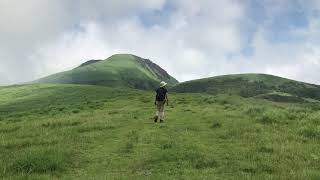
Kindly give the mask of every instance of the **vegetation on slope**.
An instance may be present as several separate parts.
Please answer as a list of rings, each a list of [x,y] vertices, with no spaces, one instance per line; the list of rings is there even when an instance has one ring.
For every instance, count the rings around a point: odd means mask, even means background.
[[[280,99],[290,102],[293,101],[303,101],[309,99],[320,100],[320,86],[304,83],[283,78],[275,76],[262,74],[241,74],[237,75],[230,75],[220,76],[209,78],[200,79],[181,83],[172,88],[173,91],[178,92],[204,92],[213,94],[217,94],[226,93],[235,94],[239,95],[243,97],[252,97],[257,96],[276,101]]]
[[[277,103],[259,99],[243,98],[239,96],[200,94],[170,94],[171,101],[166,113],[167,117],[165,124],[153,124],[152,119],[154,112],[153,102],[154,94],[150,92],[122,89],[113,89],[100,86],[78,85],[28,85],[22,86],[0,87],[0,179],[320,179],[320,140],[319,103],[307,103],[301,104]]]
[[[126,87],[140,89],[153,89],[157,87],[160,81],[164,81],[168,82],[168,86],[172,86],[178,83],[178,81],[172,77],[164,70],[160,67],[149,60],[138,57],[133,55],[125,54],[117,54],[119,55],[114,55],[107,59],[103,61],[98,61],[87,63],[76,68],[72,70],[52,75],[35,81],[35,83],[75,84],[79,84],[102,85],[112,87]]]

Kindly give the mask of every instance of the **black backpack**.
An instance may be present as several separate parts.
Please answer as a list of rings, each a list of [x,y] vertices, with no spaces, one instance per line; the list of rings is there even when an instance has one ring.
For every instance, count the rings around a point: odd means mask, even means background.
[[[167,90],[168,89],[163,88],[159,88],[155,91],[157,92],[156,99],[156,101],[164,101],[166,96]]]

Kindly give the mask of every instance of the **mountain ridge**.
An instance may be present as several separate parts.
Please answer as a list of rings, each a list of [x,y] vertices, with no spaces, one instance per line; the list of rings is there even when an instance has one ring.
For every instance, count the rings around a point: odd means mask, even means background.
[[[83,63],[79,66],[77,67],[81,67],[92,64],[102,61],[103,60],[89,60]]]
[[[212,77],[193,80],[180,83],[170,89],[175,92],[184,93],[202,93],[219,94],[223,93],[230,94],[236,94],[245,97],[259,97],[270,100],[281,101],[282,98],[284,102],[285,101],[295,101],[299,100],[303,101],[307,99],[313,99],[319,101],[320,99],[320,87],[319,85],[302,82],[281,77],[267,74],[257,74],[251,73],[247,74],[239,74],[225,75]]]

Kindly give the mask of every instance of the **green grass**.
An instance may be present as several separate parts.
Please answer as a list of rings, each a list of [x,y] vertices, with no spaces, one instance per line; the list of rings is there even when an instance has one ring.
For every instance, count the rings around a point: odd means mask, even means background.
[[[85,85],[27,85],[23,86],[0,87],[0,179],[320,179],[320,107],[319,103],[282,103],[253,98],[245,98],[235,95],[221,94],[217,95],[203,94],[184,94],[170,93],[170,104],[166,109],[166,122],[162,124],[154,124],[152,119],[155,109],[153,105],[154,93],[146,91],[119,89]]]
[[[42,78],[33,82],[38,83],[49,83],[78,84],[82,84],[101,85],[111,87],[126,87],[138,89],[152,89],[156,88],[161,81],[166,81],[171,87],[179,82],[172,77],[157,65],[153,64],[152,62],[133,55],[125,54],[118,54],[112,56],[105,60],[84,66],[78,67],[72,70],[55,74],[47,77]]]

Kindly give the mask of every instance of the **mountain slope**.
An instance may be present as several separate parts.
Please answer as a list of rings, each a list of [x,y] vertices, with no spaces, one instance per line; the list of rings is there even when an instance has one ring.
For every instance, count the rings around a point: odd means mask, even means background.
[[[135,90],[124,88],[110,88],[101,86],[50,84],[35,84],[18,86],[0,87],[0,179],[145,179],[319,179],[320,158],[320,132],[319,128],[320,104],[294,104],[286,105],[255,99],[236,96],[200,94],[181,94],[171,93],[170,98],[174,104],[167,106],[165,124],[153,123],[154,108],[152,104],[153,92]]]
[[[33,83],[44,83],[67,84],[78,84],[101,85],[113,87],[127,87],[141,89],[152,89],[158,86],[160,81],[167,81],[169,86],[173,86],[179,82],[171,76],[164,70],[160,67],[154,63],[147,59],[144,59],[134,55],[124,54],[118,54],[112,56],[105,60],[101,61],[89,61],[76,68],[72,70],[55,74],[38,80]]]
[[[255,97],[255,96],[271,100],[280,101],[296,101],[308,99],[320,100],[320,86],[296,81],[291,80],[271,75],[261,74],[239,74],[235,75],[228,75],[189,81],[181,83],[172,88],[172,91],[179,92],[195,92],[199,93],[204,92],[215,94],[226,93],[236,94],[245,97]]]

